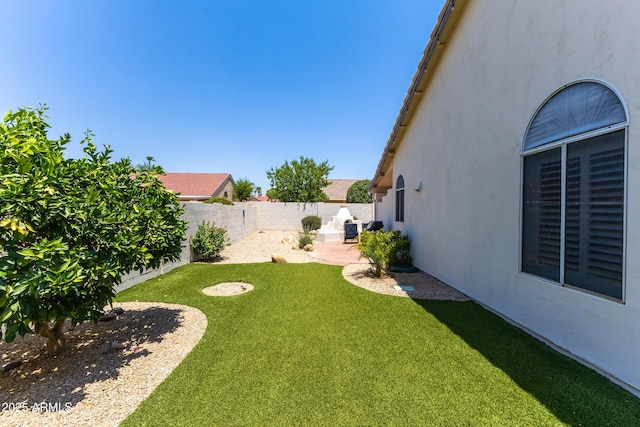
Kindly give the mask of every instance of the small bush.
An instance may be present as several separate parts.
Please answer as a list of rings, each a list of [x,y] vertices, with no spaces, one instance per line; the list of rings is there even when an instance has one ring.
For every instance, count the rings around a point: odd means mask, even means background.
[[[223,197],[213,197],[209,199],[203,202],[212,204],[213,203],[218,203],[226,205],[233,205],[235,204],[231,201]]]
[[[303,229],[303,233],[307,234],[314,230],[317,230],[321,228],[321,218],[317,216],[308,216],[306,217],[305,217],[301,220]]]
[[[313,239],[311,235],[307,233],[299,233],[298,238],[299,248],[303,248],[308,244],[313,244]]]
[[[230,240],[227,234],[226,229],[218,227],[213,223],[203,221],[203,223],[197,227],[198,229],[195,235],[191,237],[191,246],[195,254],[204,261],[210,261],[219,257],[221,251],[228,245]]]
[[[361,252],[361,256],[368,259],[374,271],[375,277],[380,277],[383,269],[393,266],[412,266],[412,259],[410,253],[410,244],[408,236],[404,235],[399,231],[391,231],[387,232],[381,231],[370,232],[364,231],[361,235],[361,239],[358,248]]]
[[[392,247],[393,232],[388,232],[380,231],[370,232],[364,231],[360,237],[360,242],[357,246],[361,253],[361,257],[367,258],[369,261],[376,277],[380,277],[383,269],[388,267],[389,263],[389,256],[393,246]]]
[[[410,254],[410,244],[408,236],[401,234],[400,231],[394,231],[391,241],[391,245],[392,247],[389,256],[389,266],[412,266],[412,258]]]

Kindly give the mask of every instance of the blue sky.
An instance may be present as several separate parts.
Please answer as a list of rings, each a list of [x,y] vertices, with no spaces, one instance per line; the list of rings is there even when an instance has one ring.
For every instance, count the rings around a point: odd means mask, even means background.
[[[151,155],[168,172],[229,172],[236,178],[247,178],[266,191],[269,187],[266,171],[303,155],[335,166],[329,177],[371,179],[444,0],[326,0],[322,1],[256,0],[165,1],[153,0],[101,0],[13,1],[3,0],[0,39],[3,43],[0,71],[0,112],[45,102],[49,107],[50,138],[69,132],[74,140],[67,150],[68,157],[81,156],[80,142],[86,129],[92,129],[96,145],[110,145],[114,150],[113,158],[130,157],[135,165]]]

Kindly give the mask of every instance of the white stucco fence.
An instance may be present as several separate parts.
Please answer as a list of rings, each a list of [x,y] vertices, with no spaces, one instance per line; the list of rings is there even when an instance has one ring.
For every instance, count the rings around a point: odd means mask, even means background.
[[[122,283],[115,289],[119,291],[128,288],[148,279],[167,272],[176,267],[191,262],[192,256],[188,242],[189,237],[197,233],[198,225],[205,221],[214,222],[218,226],[225,228],[232,243],[239,241],[257,230],[291,231],[296,230],[302,230],[301,220],[307,216],[314,215],[320,217],[324,225],[338,212],[341,206],[347,206],[352,216],[356,217],[364,222],[372,221],[374,217],[374,204],[337,203],[249,202],[236,202],[235,205],[211,204],[192,202],[184,204],[185,209],[184,218],[187,222],[187,229],[180,261],[164,265],[161,269],[148,270],[142,273],[133,272],[123,278]]]

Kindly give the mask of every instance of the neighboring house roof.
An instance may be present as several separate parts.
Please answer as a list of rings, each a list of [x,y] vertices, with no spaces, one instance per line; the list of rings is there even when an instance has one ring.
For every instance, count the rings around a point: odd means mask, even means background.
[[[374,193],[384,193],[393,186],[391,173],[394,153],[401,142],[408,125],[424,93],[450,38],[454,32],[461,15],[466,6],[472,0],[447,0],[440,14],[435,27],[431,34],[429,42],[426,47],[400,111],[385,147],[369,189]]]
[[[213,196],[218,196],[218,191],[222,190],[229,181],[233,182],[232,176],[228,173],[181,173],[169,172],[164,175],[159,176],[160,181],[163,182],[167,189],[179,194],[179,199],[200,200],[205,200]]]
[[[342,202],[346,201],[347,197],[347,192],[350,186],[360,180],[354,179],[329,179],[330,184],[328,186],[324,187],[323,192],[328,196],[329,202]]]

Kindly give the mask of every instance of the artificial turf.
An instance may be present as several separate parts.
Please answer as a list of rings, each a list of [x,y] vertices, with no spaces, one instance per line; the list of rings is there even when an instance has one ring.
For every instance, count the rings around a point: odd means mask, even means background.
[[[184,304],[201,309],[209,319],[205,336],[174,372],[123,422],[123,426],[156,425],[462,425],[640,425],[640,400],[595,372],[563,356],[472,302],[420,301],[375,294],[354,286],[342,279],[340,267],[317,264],[266,264],[188,265],[117,294],[119,301],[156,301]],[[253,292],[231,297],[209,297],[200,292],[204,287],[226,281],[243,281],[255,285]]]

